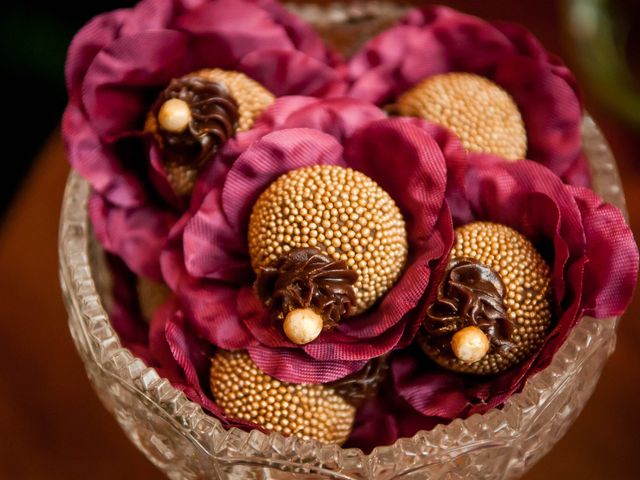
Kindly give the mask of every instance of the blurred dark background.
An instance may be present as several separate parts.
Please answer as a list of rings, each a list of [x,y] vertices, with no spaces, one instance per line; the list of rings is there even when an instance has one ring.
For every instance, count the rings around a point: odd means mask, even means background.
[[[16,2],[3,2],[0,6],[0,47],[3,60],[0,64],[0,75],[2,79],[4,111],[12,114],[5,118],[3,130],[6,156],[4,174],[0,176],[0,217],[4,214],[43,144],[57,125],[66,102],[66,95],[64,83],[64,63],[67,47],[75,32],[89,19],[100,12],[133,5],[134,1],[114,0],[93,0],[85,2],[54,2],[42,0],[28,0]]]
[[[132,5],[133,1],[97,0],[81,3],[30,0],[0,5],[0,42],[4,121],[2,129],[3,163],[0,194],[0,479],[64,479],[161,478],[152,465],[129,443],[93,393],[69,337],[57,276],[57,225],[59,208],[68,168],[58,129],[66,98],[63,73],[64,54],[73,35],[93,14]],[[443,0],[439,2],[491,20],[510,20],[524,24],[553,52],[559,54],[574,70],[583,89],[586,107],[609,139],[622,175],[632,225],[637,239],[640,225],[640,0],[522,0],[514,3],[501,0]],[[591,480],[608,478],[620,480],[637,479],[637,447],[640,436],[640,374],[637,367],[640,363],[640,300],[637,295],[620,326],[617,349],[609,361],[595,393],[582,415],[558,445],[524,477],[528,480],[570,479]]]

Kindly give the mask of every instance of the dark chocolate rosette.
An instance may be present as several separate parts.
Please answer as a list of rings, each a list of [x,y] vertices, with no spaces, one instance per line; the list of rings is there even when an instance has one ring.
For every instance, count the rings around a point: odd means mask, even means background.
[[[212,160],[235,133],[249,128],[249,124],[277,95],[298,94],[324,96],[344,91],[345,87],[338,72],[333,67],[340,63],[310,28],[275,1],[225,0],[203,0],[192,2],[177,0],[143,0],[133,8],[123,9],[97,16],[76,35],[69,49],[66,65],[66,80],[70,99],[63,118],[63,133],[71,165],[90,182],[94,192],[88,206],[96,234],[105,249],[122,257],[131,270],[142,276],[161,281],[158,257],[171,227],[186,209],[195,177],[216,163]],[[144,127],[150,113],[161,128]]]
[[[534,36],[522,27],[513,24],[493,23],[443,7],[427,7],[411,11],[397,26],[387,30],[368,42],[349,62],[350,95],[388,108],[390,114],[421,117],[446,126],[459,136],[464,146],[470,151],[491,153],[513,160],[528,158],[546,166],[568,183],[581,186],[589,185],[589,171],[582,151],[581,136],[582,109],[580,96],[573,75],[559,59],[548,53]]]

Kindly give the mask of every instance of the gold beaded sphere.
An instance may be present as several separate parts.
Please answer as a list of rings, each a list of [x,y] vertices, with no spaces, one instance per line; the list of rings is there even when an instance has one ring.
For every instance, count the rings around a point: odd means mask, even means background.
[[[456,237],[455,244],[450,254],[450,259],[464,258],[474,260],[493,269],[500,277],[505,288],[504,302],[507,314],[514,324],[514,330],[510,340],[514,346],[502,351],[490,351],[481,360],[469,363],[460,360],[449,352],[441,350],[431,342],[424,332],[419,336],[419,342],[426,353],[441,366],[459,372],[485,375],[499,373],[522,361],[541,347],[551,323],[551,277],[549,267],[535,248],[523,235],[504,225],[488,222],[474,222],[456,229]]]
[[[457,135],[467,150],[477,152],[487,152],[499,155],[511,161],[525,158],[527,150],[527,141],[526,132],[522,117],[512,97],[500,87],[484,77],[469,73],[455,72],[432,76],[423,81],[399,97],[392,109],[401,115],[421,117],[449,128]]]
[[[236,133],[249,130],[255,121],[275,100],[275,96],[259,83],[242,73],[235,71],[230,71],[217,69],[203,69],[187,75],[199,77],[204,80],[220,83],[226,86],[238,107],[238,119]],[[164,165],[168,180],[177,196],[187,196],[191,194],[196,179],[199,173],[200,169],[196,167],[179,163],[174,161],[167,161]],[[150,111],[147,115],[145,126],[145,131],[153,133],[161,142],[158,132],[159,126],[158,118]]]
[[[324,443],[344,443],[349,435],[354,421],[355,408],[335,392],[334,388],[317,384],[291,384],[279,381],[262,372],[245,352],[220,351],[211,359],[210,382],[211,389],[216,402],[225,412],[230,417],[255,423],[270,431],[280,432],[285,435],[296,435],[306,439],[315,439]]]
[[[281,255],[295,248],[317,248],[336,260],[342,260],[359,274],[355,286],[357,314],[364,311],[378,300],[393,284],[399,276],[407,258],[407,242],[405,225],[401,212],[391,197],[369,177],[352,169],[336,166],[313,166],[292,171],[280,177],[263,192],[254,205],[249,224],[249,249],[253,267],[255,271],[275,263]]]

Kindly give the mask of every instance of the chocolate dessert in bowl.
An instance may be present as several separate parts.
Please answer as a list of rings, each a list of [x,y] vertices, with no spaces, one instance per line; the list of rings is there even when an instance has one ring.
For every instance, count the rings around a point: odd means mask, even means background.
[[[409,471],[462,477],[504,478],[520,474],[561,436],[589,397],[615,337],[615,319],[627,305],[636,279],[637,249],[619,208],[624,206],[613,161],[595,125],[582,115],[571,74],[522,29],[499,27],[444,8],[412,10],[398,26],[370,40],[349,64],[323,44],[304,22],[273,1],[146,1],[132,9],[99,16],[71,44],[67,71],[70,99],[63,130],[75,172],[70,177],[61,219],[61,275],[73,337],[97,391],[134,443],[171,478],[396,478]],[[435,74],[415,68],[414,35],[447,66]],[[464,30],[498,46],[474,68],[464,63],[479,47],[455,33]],[[531,75],[529,89],[509,73],[518,63]],[[559,96],[537,105],[550,81]],[[332,6],[344,15],[363,15],[351,6]],[[388,53],[391,46],[411,52],[400,59]],[[413,72],[412,81],[383,72]],[[570,106],[560,119],[556,101]],[[591,178],[597,194],[582,186]],[[301,9],[313,21],[315,10]]]

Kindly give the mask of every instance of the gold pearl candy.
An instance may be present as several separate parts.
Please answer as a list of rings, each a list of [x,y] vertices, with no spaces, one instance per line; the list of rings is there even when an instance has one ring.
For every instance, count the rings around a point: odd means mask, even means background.
[[[367,176],[351,169],[335,166],[313,166],[292,171],[280,177],[263,192],[254,205],[249,224],[249,250],[254,270],[271,265],[277,261],[282,254],[296,248],[316,247],[335,260],[343,260],[359,274],[355,285],[357,313],[364,311],[379,299],[393,284],[399,276],[407,258],[407,242],[405,224],[400,211],[393,200],[383,189]]]
[[[351,431],[355,414],[355,407],[349,404],[330,387],[317,384],[291,384],[279,381],[261,371],[255,364],[246,352],[218,351],[211,360],[210,385],[215,401],[225,412],[226,416],[255,423],[270,431],[278,432],[287,435],[296,435],[304,439],[314,439],[324,443],[335,443],[340,445],[345,442]]]
[[[323,317],[310,308],[298,308],[289,312],[284,319],[283,328],[285,335],[294,343],[300,345],[304,345],[313,341],[321,334],[323,327]]]
[[[442,352],[430,343],[424,332],[418,337],[421,346],[427,355],[443,367],[459,372],[485,375],[499,373],[524,360],[540,348],[551,325],[551,274],[547,264],[528,239],[516,231],[504,225],[488,222],[474,222],[456,229],[455,244],[450,254],[450,259],[463,258],[472,259],[492,268],[499,274],[506,289],[504,300],[508,316],[513,319],[515,328],[511,337],[514,347],[502,352],[490,352],[475,363],[467,363],[458,359],[449,352]]]
[[[468,326],[456,332],[453,336],[451,342],[451,348],[457,359],[467,363],[473,363],[482,359],[487,353],[490,347],[490,343],[488,338],[481,329],[475,326]]]
[[[217,69],[204,69],[188,74],[192,76],[197,76],[203,79],[224,84],[228,89],[231,95],[235,99],[238,106],[238,121],[236,133],[249,130],[255,121],[275,100],[275,96],[259,83],[242,73],[228,70]],[[168,180],[177,196],[187,196],[191,194],[196,179],[199,173],[199,169],[188,165],[183,165],[173,162],[169,162],[164,165]],[[156,135],[158,131],[158,120],[153,113],[148,112],[145,124],[145,131],[150,132]]]
[[[395,105],[390,108],[401,115],[421,117],[449,128],[458,136],[466,149],[470,151],[491,153],[499,155],[511,161],[525,158],[527,150],[527,137],[523,120],[516,104],[509,94],[493,82],[481,76],[469,73],[455,72],[432,76],[423,81],[399,97]]]

